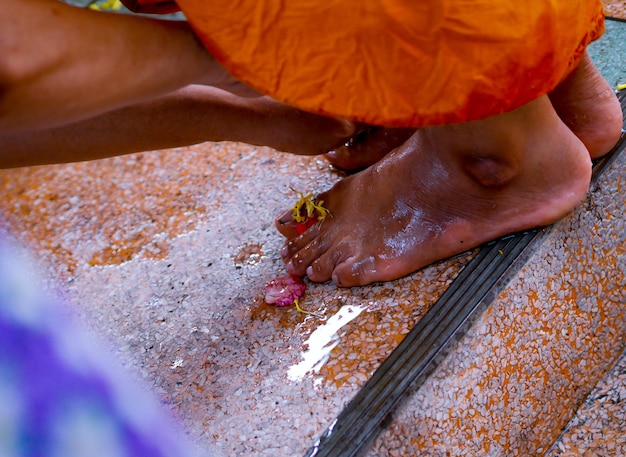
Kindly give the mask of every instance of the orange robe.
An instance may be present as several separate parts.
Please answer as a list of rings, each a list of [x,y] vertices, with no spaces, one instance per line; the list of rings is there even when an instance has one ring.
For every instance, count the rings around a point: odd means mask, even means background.
[[[179,6],[206,47],[235,77],[273,98],[312,112],[386,126],[424,126],[477,120],[517,108],[552,90],[577,64],[588,44],[602,35],[604,28],[602,0],[422,0],[301,0],[291,1],[267,0],[176,0]],[[155,2],[149,0],[134,0],[136,4]]]

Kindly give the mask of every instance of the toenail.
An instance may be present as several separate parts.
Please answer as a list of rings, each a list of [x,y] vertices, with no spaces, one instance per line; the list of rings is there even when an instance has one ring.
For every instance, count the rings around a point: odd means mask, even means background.
[[[312,266],[308,266],[310,267],[307,267],[306,271],[306,275],[310,278],[312,276],[314,272]]]
[[[286,258],[288,254],[288,250],[287,246],[283,246],[280,252],[280,254],[282,258]]]

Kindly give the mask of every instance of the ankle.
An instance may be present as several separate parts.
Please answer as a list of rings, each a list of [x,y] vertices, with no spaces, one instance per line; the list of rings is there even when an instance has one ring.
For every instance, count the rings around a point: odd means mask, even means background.
[[[430,131],[437,135],[441,142],[431,140],[433,145],[439,145],[443,161],[456,164],[456,168],[463,173],[476,190],[482,189],[488,192],[500,192],[508,188],[520,188],[553,189],[555,185],[560,185],[564,188],[585,184],[590,167],[589,155],[583,143],[566,127],[553,109],[546,96],[514,111],[480,121]],[[480,134],[476,134],[478,122],[480,122]]]
[[[500,188],[510,183],[520,172],[520,167],[518,162],[512,160],[499,158],[479,156],[471,156],[462,160],[462,168],[467,175],[480,186],[486,188]]]
[[[523,170],[522,165],[527,162],[529,145],[527,143],[529,136],[525,130],[523,124],[515,122],[507,122],[510,115],[503,115],[486,120],[441,128],[433,133],[438,134],[440,142],[431,139],[432,147],[436,145],[449,163],[455,163],[457,168],[475,184],[486,189],[499,189],[511,183]],[[476,136],[478,122],[482,123],[480,129],[483,134]]]

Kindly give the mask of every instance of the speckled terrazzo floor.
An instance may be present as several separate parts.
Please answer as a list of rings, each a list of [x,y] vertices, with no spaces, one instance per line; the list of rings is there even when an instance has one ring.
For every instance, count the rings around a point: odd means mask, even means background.
[[[588,199],[580,209],[554,227],[534,254],[452,351],[373,448],[370,455],[534,456],[543,454],[554,441],[571,416],[621,353],[626,341],[626,225],[623,216],[625,201],[623,190],[626,158],[624,153],[593,189]]]
[[[622,19],[626,19],[626,0],[603,0],[604,5],[607,16]]]
[[[341,290],[327,284],[310,287],[301,306],[324,317],[299,314],[292,308],[276,308],[263,304],[264,285],[284,272],[278,252],[283,241],[273,227],[272,216],[295,201],[292,188],[308,191],[326,187],[337,178],[315,159],[283,156],[270,150],[225,143],[95,162],[0,172],[0,183],[4,197],[0,204],[9,234],[32,249],[54,286],[73,304],[76,315],[96,334],[108,341],[121,361],[161,397],[200,446],[218,455],[300,455],[328,424],[469,259],[468,254],[434,266],[403,280],[370,287]],[[344,324],[337,336],[312,333],[323,325],[339,321]],[[329,350],[328,360],[318,368],[307,354]]]
[[[626,352],[621,355],[613,368],[591,393],[562,434],[545,457],[609,456],[626,456]]]
[[[80,164],[0,171],[0,224],[11,237],[28,246],[39,261],[48,286],[66,297],[78,318],[111,347],[121,362],[179,418],[182,428],[198,445],[218,456],[301,456],[474,255],[471,253],[440,263],[399,281],[343,291],[327,284],[310,286],[302,306],[320,316],[299,314],[293,308],[277,309],[263,304],[263,285],[283,271],[278,252],[282,242],[272,226],[272,216],[295,201],[292,188],[304,191],[322,190],[338,179],[321,160],[280,155],[269,149],[222,143]],[[516,275],[372,448],[370,456],[433,455],[541,455],[550,448],[549,455],[619,455],[624,448],[623,356],[613,372],[588,395],[621,353],[625,342],[625,284],[624,154],[610,168],[578,211],[557,225],[523,269]],[[615,53],[603,43],[624,41],[623,24],[614,23],[594,52],[611,84],[626,76],[611,59]]]

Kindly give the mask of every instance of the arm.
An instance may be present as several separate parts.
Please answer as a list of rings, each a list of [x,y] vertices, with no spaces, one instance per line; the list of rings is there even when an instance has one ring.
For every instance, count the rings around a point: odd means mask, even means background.
[[[257,145],[269,146],[281,151],[303,154],[321,154],[341,145],[354,134],[356,125],[351,122],[310,114],[277,102],[267,97],[242,97],[208,86],[192,85],[150,101],[137,104],[111,111],[95,117],[64,126],[27,132],[0,133],[0,168],[6,168],[97,159],[130,153],[183,146],[209,141],[237,141]]]
[[[320,154],[341,144],[353,134],[355,126],[350,122],[313,115],[259,96],[234,80],[199,43],[186,23],[155,20],[138,16],[111,14],[75,8],[53,0],[4,0],[5,6],[0,22],[0,54],[0,168],[89,160],[136,152],[181,146],[207,141],[239,141],[302,154]],[[246,96],[241,97],[204,85],[223,87]]]
[[[3,0],[0,19],[0,132],[10,134],[33,129],[57,127],[158,97],[192,83],[213,84],[228,84],[232,79],[196,39],[188,25],[183,22],[159,20],[137,16],[98,12],[74,7],[52,0]]]

